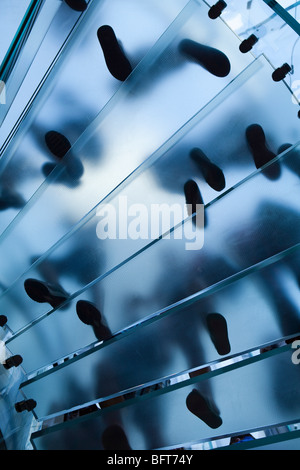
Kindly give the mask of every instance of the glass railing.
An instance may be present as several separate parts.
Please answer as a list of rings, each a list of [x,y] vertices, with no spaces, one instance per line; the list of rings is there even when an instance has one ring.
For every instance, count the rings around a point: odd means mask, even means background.
[[[55,16],[58,12],[63,3],[59,0],[50,2],[46,2],[42,0],[33,0],[30,3],[18,27],[0,67],[0,79],[5,85],[3,100],[1,100],[0,113],[0,125],[1,125],[10,109],[15,98],[37,54]],[[44,60],[47,58],[50,63],[51,55],[49,58],[49,48],[43,50]],[[6,23],[11,27],[11,21]],[[14,9],[13,4],[9,8]],[[15,116],[16,120],[19,117]]]
[[[0,63],[2,63],[21,24],[24,18],[24,16],[32,0],[25,0],[21,3],[17,0],[3,0],[1,7],[1,21],[0,19],[1,31],[0,39],[1,43]]]
[[[298,19],[298,9],[299,2],[293,1],[281,2],[267,1],[269,0],[239,2],[239,0],[230,0],[220,16],[242,40],[241,46],[244,53],[248,53],[252,54],[256,57],[263,53],[276,69],[281,68],[284,64],[288,64],[288,69],[283,75],[287,84],[295,91],[299,102],[298,82],[300,74],[298,63],[299,63],[299,37],[300,29]],[[210,0],[209,5],[214,5],[216,2]]]
[[[31,429],[35,416],[33,413],[17,413],[15,406],[17,403],[25,400],[25,393],[20,389],[20,385],[24,380],[25,374],[22,366],[5,368],[4,366],[12,355],[8,348],[5,345],[5,332],[1,327],[0,338],[0,414],[1,418],[0,429],[0,450],[15,450],[15,449],[30,450],[33,448],[30,441]]]

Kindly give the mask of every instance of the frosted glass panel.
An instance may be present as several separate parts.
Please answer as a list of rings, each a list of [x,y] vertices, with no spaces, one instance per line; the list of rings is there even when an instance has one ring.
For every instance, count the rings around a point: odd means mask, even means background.
[[[198,384],[145,400],[122,409],[116,410],[111,414],[107,411],[102,418],[92,420],[84,426],[85,436],[90,435],[91,439],[89,443],[82,442],[81,446],[85,448],[102,448],[101,439],[104,431],[108,426],[117,425],[121,426],[132,449],[155,448],[179,444],[185,442],[198,440],[202,438],[237,432],[243,429],[255,428],[291,420],[300,413],[298,396],[299,382],[298,370],[292,362],[290,352],[282,354],[214,378]],[[34,442],[41,448],[68,448],[71,444],[66,437],[72,435],[71,428],[66,434],[62,431],[39,439]],[[191,411],[187,408],[186,399],[193,390],[197,390],[196,394],[198,398],[192,403],[188,401]],[[209,399],[210,405],[209,419],[203,417],[203,410],[207,405]],[[197,408],[201,401],[201,409]],[[194,412],[198,413],[200,417],[196,416]],[[282,383],[286,384],[283,389]]]
[[[181,126],[205,105],[233,79],[250,62],[250,58],[241,58],[237,49],[238,40],[223,23],[210,23],[203,6],[199,6],[192,1],[177,18],[140,63],[129,78],[120,88],[90,127],[76,143],[71,152],[64,158],[72,175],[76,172],[77,177],[68,177],[68,173],[63,173],[63,167],[58,166],[15,219],[2,236],[2,249],[6,250],[7,245],[21,243],[32,256],[45,251],[64,235],[90,210],[125,178]],[[199,41],[204,40],[213,47],[220,48],[231,58],[231,73],[223,78],[210,75],[204,94],[202,90],[202,81],[206,82],[208,72],[179,53],[178,44],[183,38],[192,38]],[[35,148],[34,170],[26,165],[18,189],[26,202],[42,179],[41,167],[49,161],[50,156],[42,142],[43,149]],[[47,112],[44,105],[43,110],[47,115],[42,127],[40,118],[38,129],[43,129],[42,135],[56,124],[55,129],[65,134],[72,140],[68,132],[55,122],[58,111]],[[28,265],[28,257],[19,253],[13,262],[20,274]],[[23,166],[17,155],[23,160],[24,154],[20,147],[15,155],[13,166]],[[5,273],[5,282],[15,279],[17,272],[10,276],[10,268]],[[13,215],[14,211],[4,212],[3,225],[8,223],[7,217]],[[78,100],[84,99],[85,109],[89,109],[87,96],[78,97]],[[32,154],[23,140],[25,155]],[[9,164],[5,171],[6,178],[10,173]],[[93,104],[97,103],[93,92],[91,98]],[[77,128],[73,119],[72,126],[73,132]],[[32,134],[28,132],[26,138],[32,140]],[[64,125],[68,125],[68,119],[63,118]],[[33,235],[32,230],[33,222],[36,228]],[[78,179],[78,167],[81,177]],[[81,128],[81,133],[87,122]]]
[[[89,401],[135,386],[208,363],[275,341],[283,336],[295,335],[300,331],[299,314],[299,271],[292,271],[300,257],[298,251],[275,263],[226,286],[209,295],[207,294],[187,307],[183,305],[178,311],[163,314],[153,323],[132,332],[130,336],[118,339],[116,343],[112,343],[71,365],[66,362],[67,370],[52,369],[53,374],[25,388],[27,394],[32,392],[40,404],[39,395],[43,397],[41,404],[37,409],[40,415],[49,413],[49,404],[52,400],[52,389],[58,390],[65,407],[77,406],[77,397],[72,394],[73,385],[79,388],[84,375],[86,385],[81,394],[82,400]],[[85,341],[97,341],[95,333],[91,327],[80,323],[74,308],[62,313],[63,318],[55,313],[34,328],[36,336],[46,341],[48,331],[53,331],[53,342],[55,334],[64,331],[64,340],[56,344],[55,357],[53,352],[36,344],[32,350],[27,346],[34,340],[30,331],[13,341],[14,349],[24,351],[24,365],[28,371],[33,370],[44,361],[50,361],[86,345]],[[224,325],[221,340],[215,341],[209,321],[213,312],[218,312]],[[122,368],[118,367],[120,356],[124,362]],[[67,323],[72,324],[72,328],[66,328]]]
[[[88,9],[81,15],[68,7],[64,2],[59,1],[60,9],[59,14],[31,71],[31,78],[38,90],[30,116],[22,120],[21,127],[10,146],[6,147],[1,163],[0,172],[5,175],[12,166],[19,165],[28,169],[26,183],[22,188],[27,200],[44,180],[47,168],[43,169],[44,164],[57,162],[45,144],[44,137],[48,131],[55,130],[63,132],[73,144],[119,87],[120,83],[108,71],[97,36],[97,29],[104,24],[112,25],[119,39],[128,53],[134,68],[185,5],[187,0],[168,1],[161,5],[148,2],[139,2],[133,0],[125,5],[132,10],[132,15],[128,15],[124,2],[117,0],[113,2],[98,0],[90,2]],[[36,80],[36,76],[46,74],[50,65],[53,69],[41,91]],[[70,18],[79,18],[84,17],[74,25],[74,31],[68,36],[70,28]],[[23,96],[32,83],[27,81],[27,87],[21,91]],[[34,155],[35,165],[26,155]],[[36,89],[31,87],[31,94],[36,95]],[[143,23],[147,18],[147,28]],[[18,184],[22,182],[18,177]],[[2,229],[6,226],[3,222]],[[16,114],[15,119],[20,117]]]
[[[276,183],[265,176],[264,172],[269,171],[277,161],[216,201],[204,209],[208,223],[204,231],[204,244],[201,250],[189,250],[186,246],[186,240],[181,230],[181,237],[170,236],[157,241],[126,263],[89,286],[83,292],[77,291],[76,302],[80,299],[93,302],[102,313],[111,331],[115,332],[151,314],[156,311],[210,286],[238,272],[292,247],[299,243],[299,213],[296,201],[297,187],[298,150],[293,149],[283,154],[280,160],[282,175]],[[14,331],[45,314],[53,311],[46,298],[42,303],[33,300],[26,292],[24,286],[26,279],[40,279],[40,273],[32,269],[1,296],[1,308],[3,312],[15,311],[10,320],[11,327]],[[84,251],[82,255],[83,268],[73,272],[76,282],[85,275],[89,262],[93,263],[92,253],[88,257],[88,251]],[[71,305],[54,313],[55,317],[67,321],[67,311],[72,319],[75,315],[75,297]],[[66,292],[60,295],[66,300],[73,281],[66,281],[60,278],[60,285]],[[45,264],[46,274],[53,276],[50,280],[58,282],[58,271]],[[113,240],[109,240],[112,254],[117,252]],[[294,231],[286,231],[292,222]],[[128,240],[117,241],[118,247]],[[190,234],[192,222],[188,220],[185,224],[190,224]],[[180,225],[173,235],[182,228]],[[294,268],[299,273],[296,262]],[[66,329],[58,327],[61,332]],[[247,198],[252,194],[251,201]],[[290,165],[284,165],[288,160]]]
[[[285,142],[294,143],[299,134],[293,118],[288,112],[294,106],[286,100],[288,93],[285,87],[282,88],[282,103],[279,102],[283,114],[285,103],[287,107],[285,125],[280,126],[280,122],[270,123],[259,106],[259,101],[247,119],[242,116],[241,104],[254,85],[255,75],[239,88],[213,112],[207,116],[200,114],[195,116],[195,126],[184,135],[174,135],[162,156],[154,161],[143,173],[139,173],[124,189],[120,188],[114,199],[110,198],[110,202],[117,209],[121,196],[126,196],[128,205],[135,203],[144,204],[148,210],[153,203],[179,203],[184,210],[185,199],[183,190],[184,182],[193,177],[199,185],[204,201],[208,205],[214,201],[217,192],[208,185],[190,156],[190,150],[196,146],[202,148],[211,159],[223,168],[226,179],[223,202],[219,201],[207,208],[207,213],[217,214],[218,207],[227,208],[237,200],[242,201],[240,194],[250,190],[235,186],[256,170],[252,155],[248,148],[245,134],[248,126],[257,121],[264,127],[268,142],[275,156]],[[76,231],[51,250],[48,256],[39,262],[6,292],[2,296],[0,300],[3,309],[8,310],[17,297],[21,310],[21,318],[16,317],[11,319],[11,327],[16,330],[25,323],[50,310],[46,304],[34,304],[25,294],[23,283],[28,278],[41,279],[52,284],[60,284],[68,295],[74,295],[90,283],[104,275],[151,242],[150,238],[133,240],[99,240],[97,229],[100,217],[95,213],[86,218]],[[282,206],[283,198],[277,196],[280,183],[286,182],[287,187],[282,186],[283,195],[287,193],[288,203],[293,205],[294,197],[289,195],[286,189],[297,180],[297,152],[283,154],[282,163],[274,162],[273,167],[280,170],[280,179],[273,181],[268,178],[270,170],[265,170],[266,178],[264,174],[258,175],[253,183],[245,182],[245,188],[260,187],[259,191],[255,190],[256,198],[250,201],[240,202],[241,224],[243,219],[248,218],[250,225],[250,212],[256,207],[259,212],[259,207],[270,194],[274,193],[275,200]],[[16,239],[13,233],[4,240],[0,249],[5,250],[9,248],[15,258],[13,266],[12,259],[3,258],[2,269],[2,282],[4,286],[22,271],[21,259],[30,266],[41,254],[38,244],[45,245],[45,238],[33,238],[30,224],[30,239],[26,239],[24,232],[19,232],[25,220],[20,220],[21,226],[15,229],[19,243],[11,249]],[[224,268],[228,275],[235,271],[234,265],[237,261],[237,247],[234,247],[233,258],[227,249],[232,245],[234,237],[239,237],[238,226],[230,217],[223,222],[224,212],[221,217],[217,215],[214,223],[205,229],[205,245],[200,254],[207,258],[209,251],[215,252],[211,233],[215,233],[218,240],[223,240],[227,227],[229,240],[225,248],[215,257],[224,259]],[[186,253],[186,246],[181,240],[160,243],[168,249],[181,250],[185,260],[195,257],[194,251]],[[226,111],[233,114],[236,110],[239,119],[227,127],[221,118],[216,130],[218,115],[226,115]],[[278,237],[276,249],[263,248],[266,257],[279,251],[291,245]],[[269,70],[268,64],[262,61],[263,67],[258,73],[257,80],[267,78]],[[211,150],[215,134],[222,135],[220,146],[214,145],[214,154]],[[42,228],[41,215],[45,220],[45,227],[49,224],[49,212],[40,215],[38,230]],[[96,293],[97,287],[93,288],[92,300],[97,302],[103,295]],[[34,205],[32,217],[30,210],[27,215],[34,224]],[[232,136],[233,129],[236,133],[236,139],[229,141],[228,136]],[[252,264],[264,258],[258,256],[249,262]],[[225,142],[228,149],[226,153],[221,149]],[[132,265],[137,267],[141,261],[137,260]],[[147,254],[143,254],[140,258],[142,263]],[[299,242],[295,234],[293,243]],[[267,206],[262,206],[264,211],[268,211]],[[113,277],[118,280],[118,272]],[[152,273],[155,268],[152,260]],[[164,249],[163,258],[167,257]],[[230,188],[234,188],[231,195]]]
[[[34,445],[39,449],[156,449],[174,448],[201,441],[213,446],[213,442],[245,430],[265,430],[300,422],[299,373],[290,343],[300,336],[300,215],[299,209],[300,143],[300,122],[292,68],[284,80],[274,81],[274,68],[287,61],[292,67],[297,61],[299,36],[261,0],[245,2],[232,1],[217,20],[209,18],[209,2],[198,0],[128,0],[90,0],[85,13],[71,11],[66,2],[56,1],[34,41],[39,53],[17,71],[21,80],[29,69],[35,80],[29,93],[23,96],[23,87],[10,109],[11,134],[6,118],[0,141],[0,336],[11,353],[22,355],[22,367],[14,367],[8,388],[4,381],[6,372],[0,363],[0,440],[8,449],[31,448],[29,437],[33,431]],[[19,415],[14,403],[25,398],[36,400],[36,411]],[[253,48],[245,53],[241,43],[251,32],[260,35]],[[109,208],[116,217],[103,224],[103,212]],[[112,40],[118,62],[113,61],[106,46]],[[155,221],[152,217],[156,206],[178,213],[159,213]],[[187,206],[202,202],[197,217]],[[21,82],[12,79],[15,92]],[[14,108],[22,96],[24,104]]]

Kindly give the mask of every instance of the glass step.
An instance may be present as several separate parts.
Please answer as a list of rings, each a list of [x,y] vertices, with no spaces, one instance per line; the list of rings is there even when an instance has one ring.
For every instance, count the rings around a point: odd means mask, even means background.
[[[22,231],[22,244],[26,243],[28,253],[31,242],[26,234],[30,226],[30,238],[32,238],[32,217],[40,222],[35,232],[34,251],[43,252],[51,247],[90,211],[111,191],[118,185],[175,132],[202,107],[206,104],[220,91],[251,61],[247,58],[240,57],[237,39],[223,23],[211,27],[203,8],[191,2],[182,12],[139,64],[127,81],[121,86],[96,119],[77,141],[72,150],[76,156],[71,162],[80,165],[77,158],[83,163],[84,172],[80,181],[68,181],[74,188],[58,183],[62,166],[53,171],[39,190],[32,195],[44,178],[41,169],[44,163],[50,162],[46,152],[38,152],[35,161],[35,170],[31,167],[26,174],[22,171],[22,179],[17,182],[18,192],[25,201],[25,207],[15,217],[15,211],[5,211],[1,220],[5,231],[1,238],[2,249],[8,243],[14,243]],[[181,38],[190,37],[201,40],[200,31],[204,34],[209,28],[210,37],[205,39],[211,46],[222,47],[224,43],[222,39],[223,35],[227,34],[226,48],[232,64],[232,70],[227,78],[211,77],[210,84],[204,95],[201,91],[201,81],[206,79],[208,72],[182,58],[176,49]],[[23,166],[24,158],[32,152],[23,139],[23,152],[19,148],[11,162],[13,166]],[[28,266],[28,260],[18,258],[16,265],[23,269],[24,264]],[[176,92],[183,83],[188,83],[180,95]],[[146,85],[153,76],[151,95]],[[181,110],[180,113],[170,113],[173,106]],[[55,119],[55,113],[47,112],[47,123],[50,115]],[[161,70],[162,62],[166,68],[165,74]],[[50,220],[54,230],[48,231]],[[141,145],[137,145],[137,135],[139,135]],[[6,272],[5,277],[8,282],[10,272]],[[31,133],[27,132],[26,139],[31,139]],[[9,173],[9,165],[3,174]],[[48,124],[46,132],[53,127]],[[80,167],[72,165],[74,171]],[[115,131],[119,137],[116,142]],[[62,119],[67,124],[67,118]],[[77,208],[74,214],[72,208]],[[157,73],[161,78],[156,79]],[[47,207],[47,216],[44,203]]]
[[[21,115],[13,115],[10,121],[18,121],[1,148],[2,158],[0,172],[5,175],[14,164],[31,167],[32,163],[25,154],[33,154],[37,163],[34,167],[36,175],[27,181],[26,200],[30,197],[45,178],[42,169],[43,164],[57,161],[45,145],[44,138],[45,134],[53,129],[67,135],[72,144],[78,138],[120,86],[120,82],[108,72],[97,36],[97,29],[104,24],[113,24],[117,34],[131,51],[134,67],[158,39],[184,6],[188,0],[167,1],[162,5],[147,1],[142,3],[132,0],[128,6],[136,14],[128,16],[123,2],[116,0],[112,3],[104,0],[90,0],[87,10],[80,14],[72,29],[70,16],[79,14],[70,9],[66,4],[59,1],[60,9],[53,25],[47,36],[31,70],[31,82],[27,82],[19,101],[27,94],[30,98],[30,102]],[[69,99],[62,106],[62,97]],[[147,28],[142,26],[147,17]],[[78,117],[74,120],[74,108]],[[37,76],[42,80],[37,82]]]
[[[105,449],[104,433],[114,430],[130,449],[174,449],[197,445],[231,450],[228,440],[246,430],[257,433],[255,441],[239,443],[238,449],[297,445],[300,417],[298,368],[300,271],[299,208],[299,104],[293,75],[296,67],[279,83],[271,79],[275,68],[285,59],[293,66],[297,61],[298,33],[264,2],[247,2],[248,11],[240,14],[241,24],[234,23],[235,0],[216,21],[208,17],[209,4],[201,0],[168,0],[161,2],[129,0],[134,15],[128,15],[128,2],[117,0],[90,1],[88,10],[62,45],[47,71],[23,109],[1,149],[0,172],[3,183],[15,184],[18,204],[6,211],[5,200],[0,223],[0,311],[9,318],[0,335],[12,354],[23,354],[22,377],[12,396],[0,399],[0,440],[8,449]],[[109,73],[96,35],[100,24],[112,24],[134,67],[122,84]],[[224,50],[231,63],[230,74],[216,78],[185,55],[193,40]],[[192,180],[203,198],[205,227],[195,228],[195,216],[186,210],[185,183]],[[180,217],[159,226],[154,237],[149,235],[149,217],[154,204],[181,208]],[[45,137],[52,128],[69,137],[73,147],[59,164],[46,146]],[[108,204],[113,214],[123,214],[116,227],[126,229],[126,236],[103,237],[103,212]],[[243,55],[239,49],[248,29],[255,28],[262,34],[252,52]],[[206,155],[224,172],[225,184],[217,188],[211,173],[205,173]],[[254,131],[265,134],[267,146],[258,157],[246,138]],[[14,402],[29,397],[38,400],[34,413],[17,414]],[[32,296],[42,296],[36,301],[25,292],[37,281],[56,284],[45,295],[40,287]],[[215,338],[208,321],[220,323],[224,329],[222,338]],[[211,399],[210,425],[201,413]],[[269,44],[276,36],[281,39],[277,55]],[[103,325],[90,325],[90,316],[98,318],[101,311]],[[297,20],[297,4],[284,6]],[[253,14],[259,3],[265,13],[259,18]],[[59,28],[63,27],[62,17],[54,16]],[[134,218],[140,209],[145,218]],[[92,62],[91,51],[99,58]]]
[[[22,352],[28,382],[37,381],[50,374],[56,374],[59,369],[67,367],[71,369],[68,373],[75,381],[86,371],[92,371],[100,364],[110,363],[117,364],[119,356],[125,358],[123,367],[117,374],[119,384],[124,388],[155,379],[160,376],[178,372],[180,369],[196,367],[199,363],[205,364],[227,355],[238,354],[246,348],[254,348],[261,344],[275,341],[278,337],[298,334],[300,330],[299,323],[299,290],[296,278],[291,269],[295,256],[295,252],[267,266],[263,267],[259,270],[252,270],[245,277],[236,276],[216,284],[192,296],[147,315],[138,322],[118,331],[111,330],[112,337],[103,339],[97,335],[97,330],[81,322],[77,316],[75,302],[69,311],[50,315],[30,329],[6,342],[15,353]],[[212,341],[207,320],[211,314],[216,312],[220,314],[219,322],[226,325],[227,331],[221,344],[227,345],[225,349],[219,347]],[[55,342],[55,337],[61,337],[61,342]],[[106,387],[115,386],[108,381]],[[53,338],[47,342],[48,335]],[[90,390],[95,390],[91,384]],[[116,392],[110,389],[109,393]]]
[[[66,331],[75,319],[75,302],[82,300],[92,301],[103,314],[111,331],[118,331],[171,304],[203,290],[227,278],[232,281],[231,276],[244,276],[243,271],[252,267],[260,269],[262,262],[276,255],[297,247],[300,241],[297,230],[297,218],[298,211],[296,199],[297,181],[298,151],[292,149],[280,158],[289,158],[289,168],[282,165],[283,173],[281,179],[275,183],[263,174],[267,169],[260,171],[237,188],[231,191],[206,208],[206,215],[209,222],[204,232],[204,246],[198,251],[186,249],[186,240],[183,236],[175,238],[176,229],[171,237],[160,238],[116,268],[87,285],[83,290],[75,291],[57,311],[46,303],[35,302],[27,294],[24,287],[26,279],[41,279],[32,271],[23,276],[8,290],[1,295],[0,304],[3,312],[14,312],[8,323],[13,332],[30,327],[53,315],[57,331]],[[185,221],[191,233],[193,228],[191,218]],[[70,289],[66,279],[63,283],[60,279],[61,286],[66,290]],[[79,271],[78,275],[92,269],[86,267]],[[56,357],[69,353],[69,350],[55,354]],[[286,230],[292,222],[294,226],[293,232]],[[249,193],[253,196],[248,208]],[[111,240],[113,253],[115,240]],[[177,229],[182,236],[181,225]],[[96,256],[92,253],[92,264]],[[144,266],[152,266],[148,271]],[[122,241],[117,240],[117,247]],[[297,266],[294,269],[297,277]],[[170,269],[173,275],[170,279]],[[76,349],[82,345],[70,348]],[[89,262],[84,258],[83,263]]]
[[[102,277],[128,258],[145,249],[149,243],[148,239],[126,240],[98,240],[97,229],[100,219],[98,215],[101,203],[79,223],[72,231],[47,253],[34,264],[31,270],[26,272],[17,282],[9,287],[9,271],[2,278],[3,292],[0,302],[4,302],[19,290],[24,291],[23,284],[26,278],[40,278],[42,272],[46,274],[46,281],[50,282],[50,278],[47,279],[47,272],[55,270],[59,264],[60,276],[64,277],[64,289],[73,295],[90,283]],[[117,206],[121,195],[127,196],[129,203],[143,202],[148,210],[152,201],[148,194],[152,195],[156,202],[165,202],[169,203],[178,202],[184,207],[185,200],[182,188],[176,188],[178,181],[176,175],[180,168],[176,166],[178,156],[176,148],[180,151],[182,145],[186,159],[190,148],[200,143],[197,139],[199,128],[198,124],[180,140],[181,134],[174,137],[175,143],[169,146],[170,142],[166,143],[167,148],[158,159],[153,158],[152,166],[146,164],[144,172],[137,172],[124,188],[122,193],[122,187],[117,190],[116,197],[112,194],[108,202]],[[246,168],[241,174],[238,169],[234,179],[228,181],[233,185],[224,191],[220,197],[213,199],[214,191],[205,184],[199,175],[197,181],[205,197],[204,202],[208,201],[207,214],[215,208],[229,206],[228,200],[240,199],[242,194],[247,191],[256,193],[256,198],[268,197],[273,192],[276,198],[280,182],[289,181],[292,186],[297,179],[297,151],[293,149],[282,154],[280,158],[283,162],[281,178],[275,182],[266,178],[270,169],[251,173],[252,159],[245,147],[245,129],[248,123],[244,123],[240,131],[241,135],[236,155],[238,160],[240,146],[244,145]],[[27,242],[22,218],[20,227],[16,227],[18,237],[11,236],[3,240],[0,248],[3,252],[2,270],[6,266],[13,276],[17,276],[22,267],[21,257],[29,267],[39,257],[37,243],[41,243],[40,249],[42,253],[45,240],[32,236],[32,231],[30,227],[30,248]],[[86,248],[85,262],[88,268],[83,271],[88,273],[86,277],[78,281],[74,276],[78,262],[78,254],[76,250],[76,244],[82,248],[82,240],[85,240]],[[170,174],[165,191],[162,186],[166,180],[164,176],[174,160],[175,164],[174,173]],[[275,148],[285,141],[284,138],[293,137],[289,133],[291,127],[287,126],[286,133],[272,146]],[[188,167],[187,171],[182,180],[181,185],[196,172],[197,168]],[[219,238],[226,231],[214,224],[212,229]],[[226,175],[232,172],[237,163],[229,160]],[[37,214],[24,207],[33,223]],[[157,173],[162,180],[162,184],[157,184],[152,178]],[[36,305],[37,311],[41,314],[46,312],[45,306]],[[181,240],[170,240],[168,245],[175,244],[184,246]],[[144,191],[147,181],[151,181],[151,193]],[[13,256],[8,259],[3,255],[9,249]],[[31,316],[37,317],[33,310],[32,300],[30,303]],[[195,256],[192,249],[190,253],[184,253],[184,256]],[[13,330],[19,329],[21,325],[10,325]],[[262,188],[259,193],[255,188],[256,184]],[[205,237],[205,249],[210,235]],[[279,163],[274,160],[274,168],[278,167]],[[245,212],[245,208],[240,206],[241,214]],[[22,312],[28,309],[23,304]],[[243,177],[242,184],[236,183]],[[176,233],[181,232],[179,226]],[[274,253],[270,254],[266,253],[266,258]],[[2,304],[4,309],[10,308]],[[250,207],[255,205],[253,200]],[[154,250],[150,241],[150,248]],[[200,119],[199,125],[204,122]],[[247,122],[253,122],[254,118]],[[249,178],[245,175],[249,172]],[[290,196],[291,202],[294,196]]]
[[[155,396],[145,395],[130,406],[124,407],[124,403],[117,403],[110,408],[90,407],[90,417],[95,412],[94,419],[90,419],[84,414],[76,413],[76,409],[69,410],[69,419],[64,415],[50,416],[41,421],[39,429],[32,434],[36,446],[41,449],[72,448],[80,434],[86,438],[81,442],[81,449],[103,449],[101,441],[104,432],[109,426],[118,425],[122,428],[132,449],[151,449],[179,445],[184,442],[208,438],[212,439],[221,434],[235,434],[241,430],[275,425],[279,422],[293,421],[299,413],[299,377],[298,370],[292,362],[290,352],[286,352],[212,378],[206,381]],[[211,419],[204,422],[202,411],[207,404],[210,399]],[[188,399],[189,409],[185,401],[192,391],[192,397]],[[264,406],[267,398],[269,407]],[[201,402],[201,410],[196,408]],[[286,384],[283,391],[281,383]],[[204,403],[201,396],[206,398]],[[179,419],[181,424],[177,426]],[[193,414],[198,413],[200,417]]]
[[[204,351],[205,342],[195,341],[191,334],[191,345],[184,344],[185,335],[182,340],[174,339],[174,327],[169,329],[171,338],[168,343],[164,338],[164,347],[159,347],[152,335],[146,344],[141,344],[147,335],[142,335],[138,338],[132,337],[131,342],[125,341],[116,348],[111,347],[92,356],[80,359],[66,368],[55,365],[52,370],[52,374],[34,376],[29,374],[19,386],[26,395],[36,400],[37,404],[36,412],[39,417],[49,414],[60,413],[62,409],[80,406],[84,403],[93,402],[106,397],[135,397],[149,393],[156,390],[170,391],[176,383],[180,387],[221,374],[227,373],[231,368],[244,367],[248,364],[260,360],[265,360],[269,355],[282,354],[284,350],[289,352],[296,365],[298,352],[294,350],[299,337],[294,335],[256,346],[250,349],[222,356],[210,352],[209,347]],[[61,401],[53,404],[53,392],[54,388],[59,394]],[[84,378],[85,386],[83,391],[79,377]],[[72,389],[81,390],[80,396],[72,393]],[[123,360],[122,370],[118,367],[121,356]],[[162,342],[162,335],[157,335],[158,341]],[[150,342],[153,350],[149,349]],[[149,335],[152,333],[150,328]]]
[[[162,452],[171,451],[179,452],[187,450],[189,451],[210,450],[281,450],[297,450],[299,439],[299,423],[295,422],[289,422],[285,423],[278,423],[277,425],[270,427],[265,427],[254,429],[241,430],[240,433],[225,435],[221,435],[211,440],[200,440],[188,443],[181,444],[180,447],[165,447],[167,448],[157,449]],[[193,458],[197,455],[194,451]]]

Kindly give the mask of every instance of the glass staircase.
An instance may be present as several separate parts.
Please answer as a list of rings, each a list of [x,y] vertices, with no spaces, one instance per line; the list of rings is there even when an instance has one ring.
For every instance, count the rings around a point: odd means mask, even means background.
[[[9,450],[186,450],[299,449],[300,431],[300,352],[300,223],[299,199],[300,187],[299,34],[300,2],[264,0],[205,1],[201,0],[43,0],[20,5],[18,27],[11,21],[6,25],[12,38],[8,47],[0,34],[2,49],[0,104],[0,326],[0,384],[1,448]],[[162,217],[151,232],[156,214]],[[10,9],[3,10],[9,20]]]

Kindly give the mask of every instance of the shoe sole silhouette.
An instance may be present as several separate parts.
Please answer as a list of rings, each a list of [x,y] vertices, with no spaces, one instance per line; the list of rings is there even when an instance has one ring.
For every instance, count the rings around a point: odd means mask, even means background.
[[[124,53],[116,36],[112,27],[105,25],[99,28],[97,32],[97,36],[104,55],[105,62],[109,71],[113,77],[121,81],[125,81],[132,72],[132,67],[129,61]]]
[[[206,400],[200,393],[200,392],[195,389],[193,389],[187,397],[186,402],[187,409],[196,416],[212,429],[216,429],[222,425],[222,420],[220,416],[213,412],[209,404]]]
[[[79,300],[76,305],[76,310],[78,317],[81,321],[81,322],[85,324],[93,327],[96,336],[98,340],[105,340],[113,336],[110,330],[107,326],[102,324],[102,316],[100,311],[90,302],[83,300]]]
[[[67,138],[62,134],[53,130],[46,133],[45,137],[45,141],[47,146],[50,151],[57,159],[61,161],[65,156],[72,148],[71,144]],[[83,166],[79,159],[72,155],[64,161],[68,175],[72,178],[78,179],[82,176],[84,171]],[[45,176],[49,175],[55,166],[54,164],[51,171],[51,163],[43,165],[43,172]]]
[[[72,179],[68,173],[67,169],[65,166],[65,171],[61,174],[58,175],[56,179],[51,183],[54,184],[62,184],[67,186],[68,187],[73,188],[77,187],[80,183],[80,181],[76,178],[77,179]],[[42,167],[42,172],[45,178],[46,178],[54,171],[58,164],[47,162],[49,163],[45,163]]]
[[[221,315],[216,313],[214,314],[209,314],[206,318],[208,330],[213,343],[219,355],[226,355],[230,353],[231,347],[228,336],[228,329],[226,319]]]
[[[63,289],[58,286],[52,286],[44,282],[33,279],[27,279],[24,283],[24,287],[27,294],[31,299],[39,303],[48,303],[54,308],[58,307],[62,304],[68,299],[68,295]]]
[[[204,202],[201,193],[197,184],[194,180],[189,180],[185,183],[184,188],[184,192],[189,216],[197,212],[197,205],[204,205]],[[207,218],[205,212],[204,214],[204,227],[208,226],[207,225]],[[193,223],[197,222],[196,216],[194,217],[193,218]]]
[[[55,156],[60,160],[62,159],[71,148],[71,144],[67,138],[62,134],[56,131],[50,131],[45,134],[45,141],[47,146],[51,153]]]
[[[77,302],[76,307],[77,314],[80,320],[85,324],[91,326],[97,326],[101,320],[101,314],[99,310],[90,302],[83,300],[81,300]]]
[[[85,0],[65,0],[65,3],[71,8],[76,11],[82,12],[86,10],[87,6]]]
[[[271,152],[267,146],[265,134],[263,128],[257,124],[253,124],[248,126],[246,130],[246,139],[253,157],[256,168],[259,169],[266,164],[272,160],[277,156],[272,152]],[[275,180],[279,178],[281,174],[280,166],[278,162],[274,162],[274,163],[264,170],[263,174],[268,178],[272,180]]]
[[[19,194],[8,191],[3,191],[0,197],[0,211],[12,208],[15,209],[24,207],[25,203],[25,201]]]
[[[218,77],[226,77],[230,73],[231,67],[230,62],[228,58],[224,53],[217,49],[201,44],[189,39],[183,39],[179,44],[179,51],[186,56],[191,59],[195,61],[211,74]]]
[[[205,154],[199,148],[195,148],[191,150],[190,155],[191,159],[195,162],[200,169],[207,184],[213,189],[217,191],[221,191],[225,188],[226,184],[224,175],[222,170],[218,166],[211,162]]]

